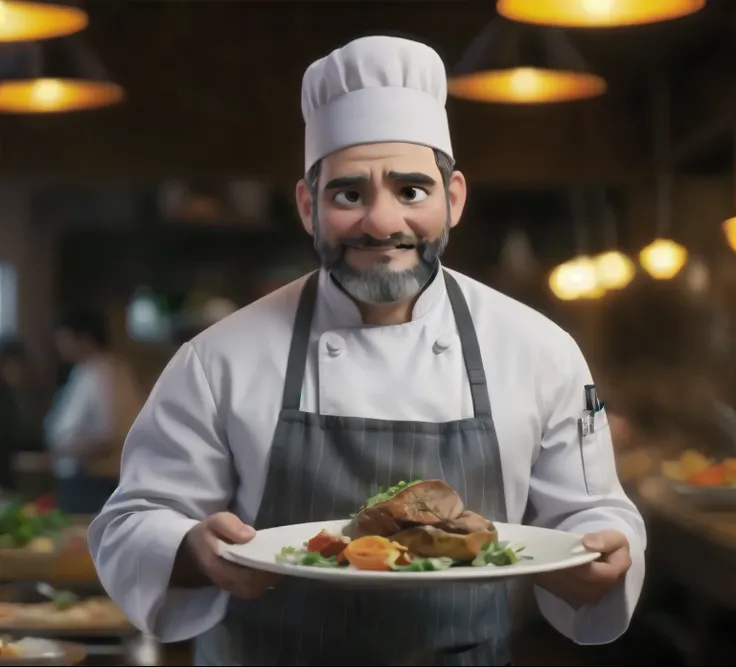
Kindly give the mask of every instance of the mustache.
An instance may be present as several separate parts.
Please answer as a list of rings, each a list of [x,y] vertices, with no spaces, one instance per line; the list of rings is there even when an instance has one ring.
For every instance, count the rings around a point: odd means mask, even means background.
[[[374,248],[396,248],[406,246],[417,247],[421,245],[422,241],[414,236],[397,233],[383,239],[377,239],[369,235],[365,235],[355,238],[342,240],[341,244],[346,247],[357,248],[373,247]]]

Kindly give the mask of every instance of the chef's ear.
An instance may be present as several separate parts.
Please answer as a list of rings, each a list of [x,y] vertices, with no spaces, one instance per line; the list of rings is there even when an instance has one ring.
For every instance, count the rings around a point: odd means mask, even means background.
[[[296,190],[296,199],[298,211],[304,228],[309,235],[313,236],[312,205],[312,199],[310,190],[304,178],[297,183]]]
[[[467,184],[464,175],[459,171],[453,171],[450,180],[448,188],[447,187],[450,212],[450,226],[455,227],[460,220],[463,212],[467,197]]]

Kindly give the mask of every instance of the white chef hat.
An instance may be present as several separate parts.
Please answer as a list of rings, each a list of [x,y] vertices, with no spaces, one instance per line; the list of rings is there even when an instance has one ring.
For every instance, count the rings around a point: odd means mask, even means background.
[[[372,36],[357,39],[312,64],[304,74],[302,88],[302,111],[306,125],[305,138],[305,173],[320,159],[336,151],[359,144],[385,142],[403,142],[424,145],[453,156],[446,110],[447,84],[445,67],[438,53],[427,45],[407,39],[383,36]]]

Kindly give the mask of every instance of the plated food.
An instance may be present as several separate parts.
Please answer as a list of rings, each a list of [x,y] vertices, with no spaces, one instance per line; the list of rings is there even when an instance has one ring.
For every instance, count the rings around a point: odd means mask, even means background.
[[[46,639],[28,637],[20,639],[0,636],[0,665],[6,666],[25,667],[36,665],[46,665],[77,664],[67,662],[63,647],[57,643]]]
[[[61,512],[42,505],[32,503],[14,502],[0,509],[0,549],[27,549],[37,553],[49,553],[55,550],[55,540],[69,523],[69,518]]]
[[[122,611],[107,597],[93,597],[82,599],[70,591],[58,591],[53,600],[45,602],[21,603],[0,602],[0,628],[11,631],[15,628],[32,629],[86,629],[117,628],[128,625],[128,621]]]
[[[533,557],[523,554],[524,545],[513,546],[506,541],[500,541],[497,528],[491,521],[464,507],[464,502],[451,486],[440,480],[418,480],[410,483],[402,482],[370,498],[339,533],[323,529],[300,546],[284,546],[277,555],[278,562],[299,566],[331,568],[352,568],[358,570],[382,572],[425,572],[460,567],[508,566]]]
[[[401,482],[369,499],[351,518],[281,526],[261,530],[246,544],[218,543],[218,552],[221,557],[237,564],[290,577],[316,580],[337,585],[378,588],[401,588],[475,581],[482,582],[501,578],[522,576],[565,569],[589,563],[600,557],[600,553],[588,551],[582,544],[582,535],[534,526],[494,522],[466,508],[462,499],[452,487],[440,480],[418,480],[410,483]]]
[[[695,450],[687,450],[677,459],[663,462],[662,471],[665,477],[676,482],[696,487],[715,487],[736,489],[736,458],[728,458],[720,460],[714,460]]]
[[[14,642],[7,638],[0,637],[0,659],[7,659],[20,657],[22,653],[21,647],[18,643]]]

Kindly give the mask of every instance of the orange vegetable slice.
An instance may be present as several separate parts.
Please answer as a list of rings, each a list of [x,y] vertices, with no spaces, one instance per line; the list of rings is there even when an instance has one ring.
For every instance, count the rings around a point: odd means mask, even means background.
[[[688,482],[694,485],[701,486],[719,486],[727,484],[727,477],[725,467],[722,465],[714,465],[702,471],[696,472],[688,478]]]
[[[724,470],[727,482],[729,484],[736,487],[736,459],[730,458],[723,461]]]
[[[342,554],[352,566],[359,570],[382,571],[389,571],[393,565],[398,564],[399,560],[406,554],[406,548],[383,537],[377,536],[366,536],[352,541],[346,547]]]

